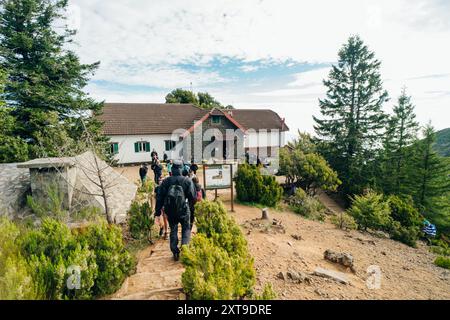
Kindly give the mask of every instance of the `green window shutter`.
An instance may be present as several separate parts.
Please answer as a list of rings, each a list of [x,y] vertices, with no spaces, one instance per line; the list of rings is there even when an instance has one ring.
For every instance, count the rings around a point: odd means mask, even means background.
[[[138,153],[139,151],[139,143],[136,142],[134,145],[135,149],[135,153]]]
[[[113,146],[113,150],[115,154],[117,154],[119,150],[119,146],[118,143],[114,143]]]
[[[147,142],[145,144],[145,150],[146,152],[150,152],[150,144],[151,143]]]

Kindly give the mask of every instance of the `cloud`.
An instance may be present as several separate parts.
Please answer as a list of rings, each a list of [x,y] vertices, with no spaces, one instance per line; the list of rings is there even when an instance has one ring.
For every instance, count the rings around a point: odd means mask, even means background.
[[[359,34],[382,63],[381,73],[392,100],[386,109],[390,108],[405,85],[417,107],[418,118],[422,122],[432,119],[437,128],[450,127],[450,103],[448,93],[450,68],[450,2],[446,0],[318,0],[314,1],[298,0],[249,0],[243,1],[211,0],[123,0],[111,1],[89,0],[72,0],[71,23],[80,27],[74,48],[84,62],[89,63],[100,60],[102,65],[93,79],[97,82],[89,87],[90,92],[99,98],[134,101],[144,99],[148,101],[162,101],[168,90],[177,87],[189,87],[192,81],[194,89],[209,90],[223,103],[243,107],[270,107],[285,115],[290,127],[312,131],[311,115],[318,113],[317,100],[326,92],[320,81],[327,76],[329,63],[337,60],[337,52],[350,35]],[[296,66],[302,63],[308,66],[323,65],[312,70],[297,70]],[[122,91],[115,86],[105,85],[112,83],[124,86]]]

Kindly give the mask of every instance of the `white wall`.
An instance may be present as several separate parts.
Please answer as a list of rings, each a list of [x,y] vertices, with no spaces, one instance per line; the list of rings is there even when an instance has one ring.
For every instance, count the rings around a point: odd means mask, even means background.
[[[250,131],[246,136],[244,144],[245,148],[270,147],[281,147],[285,145],[285,132],[267,132],[261,131],[255,132]],[[281,139],[281,144],[280,142]]]
[[[165,151],[165,140],[172,140],[172,134],[159,134],[157,135],[144,135],[140,136],[136,135],[123,135],[109,136],[111,143],[119,143],[119,152],[115,155],[115,159],[121,164],[150,162],[151,158],[150,154],[154,148],[157,152],[161,160]],[[246,135],[244,143],[245,148],[278,147],[285,145],[285,132],[266,132],[260,131],[258,132],[250,132]],[[134,147],[134,142],[145,141],[150,142],[150,152],[146,152],[136,153]],[[169,158],[172,158],[171,152],[167,152]],[[280,143],[280,138],[281,140],[281,146]]]
[[[116,161],[120,164],[150,162],[152,157],[150,155],[152,150],[155,149],[158,154],[161,160],[165,151],[165,140],[171,140],[172,137],[171,134],[160,134],[158,135],[144,135],[140,136],[134,135],[123,135],[109,136],[111,143],[119,143],[119,152],[115,156]],[[150,152],[144,152],[136,153],[134,146],[135,142],[139,142],[141,141],[145,141],[150,143]]]

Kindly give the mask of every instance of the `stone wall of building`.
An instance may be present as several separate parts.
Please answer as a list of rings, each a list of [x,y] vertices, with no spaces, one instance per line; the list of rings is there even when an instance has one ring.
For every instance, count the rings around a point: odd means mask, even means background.
[[[26,195],[30,193],[30,179],[29,170],[17,168],[16,164],[0,164],[0,216],[7,216],[11,218],[15,217],[20,212],[25,205]]]
[[[220,116],[220,123],[212,123],[212,117],[210,117],[203,122],[200,131],[200,127],[196,128],[194,132],[190,134],[190,145],[188,145],[189,139],[185,139],[184,148],[187,148],[189,154],[191,155],[200,153],[202,156],[205,150],[207,150],[209,155],[212,147],[211,143],[214,142],[210,139],[203,140],[211,135],[205,134],[211,129],[215,129],[220,132],[223,139],[227,139],[227,130],[237,130],[236,126],[224,116]],[[242,133],[238,136],[232,137],[230,141],[226,142],[226,154],[231,156],[230,148],[233,148],[233,159],[236,159],[239,150],[243,150],[244,142],[244,137]],[[219,159],[223,159],[224,149],[224,141],[215,139],[215,144],[217,149],[213,155],[213,158]],[[197,163],[201,160],[208,160],[210,159],[195,159]],[[191,160],[190,158],[186,160]]]

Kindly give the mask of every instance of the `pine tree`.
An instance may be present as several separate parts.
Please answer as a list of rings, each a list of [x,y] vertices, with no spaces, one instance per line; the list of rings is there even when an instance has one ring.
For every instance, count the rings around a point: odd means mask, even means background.
[[[412,175],[411,171],[414,170],[411,166],[412,149],[411,146],[417,138],[417,133],[420,125],[415,120],[416,116],[414,112],[414,106],[411,102],[411,97],[406,94],[406,90],[404,88],[398,100],[398,104],[394,106],[393,110],[394,114],[389,118],[384,145],[381,174],[379,177],[380,183],[385,193],[394,194],[411,194],[411,179]]]
[[[441,157],[434,151],[433,147],[436,137],[435,131],[431,125],[427,125],[423,131],[424,139],[416,142],[414,147],[415,151],[414,161],[415,163],[415,173],[414,177],[416,182],[414,184],[416,188],[414,195],[414,199],[416,204],[421,210],[424,216],[428,218],[439,226],[445,222],[448,228],[450,225],[450,199],[448,196],[450,193],[450,161],[446,158]]]
[[[14,117],[16,125],[12,134],[28,144],[28,157],[32,158],[43,155],[54,156],[58,155],[58,144],[76,143],[82,131],[80,117],[84,117],[89,128],[99,141],[105,141],[100,134],[101,124],[93,117],[101,111],[102,105],[89,98],[82,90],[86,86],[90,75],[98,68],[98,63],[90,64],[81,64],[76,54],[66,48],[75,33],[65,25],[58,29],[56,26],[64,22],[68,0],[6,0],[1,3],[0,24],[0,53],[1,65],[8,74],[8,80],[2,97],[12,109],[11,115]]]
[[[338,64],[333,66],[328,79],[323,82],[327,89],[326,99],[319,99],[322,118],[313,117],[316,123],[315,129],[319,139],[322,153],[334,169],[338,171],[340,177],[343,181],[343,194],[360,193],[365,186],[372,183],[374,176],[372,166],[376,153],[376,149],[380,144],[380,134],[385,124],[385,116],[382,110],[382,105],[388,98],[387,92],[383,89],[379,69],[381,64],[358,36],[352,36],[339,52]]]

